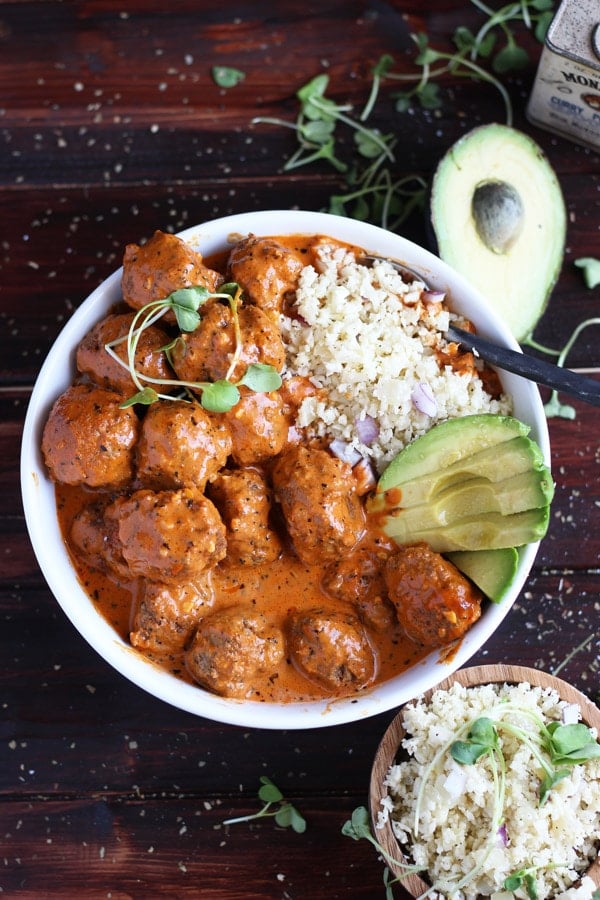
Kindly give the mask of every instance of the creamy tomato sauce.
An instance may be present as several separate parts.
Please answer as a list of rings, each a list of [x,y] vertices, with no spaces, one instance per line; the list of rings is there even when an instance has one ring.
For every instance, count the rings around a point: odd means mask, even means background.
[[[281,555],[277,560],[261,566],[219,566],[209,574],[215,600],[209,609],[225,608],[240,602],[255,605],[277,626],[283,627],[291,610],[309,609],[319,604],[344,611],[348,604],[326,592],[322,587],[323,570],[321,566],[310,566],[300,561],[283,534],[284,542]],[[60,526],[82,585],[100,612],[126,642],[129,637],[135,605],[141,587],[139,579],[127,581],[89,566],[69,540],[73,519],[90,501],[90,492],[85,488],[58,484],[56,488],[57,507]],[[380,629],[369,631],[376,661],[376,674],[370,686],[389,679],[411,667],[426,655],[429,650],[410,641],[396,622],[389,627],[391,619],[385,619]],[[251,687],[252,699],[279,702],[315,699],[333,695],[321,685],[307,679],[287,657],[276,670],[254,678]],[[181,652],[146,653],[157,663],[188,682],[193,682],[186,670],[183,647]],[[377,517],[374,517],[357,550],[379,547],[385,552],[392,550],[392,546],[377,526]],[[347,562],[352,565],[351,553]]]

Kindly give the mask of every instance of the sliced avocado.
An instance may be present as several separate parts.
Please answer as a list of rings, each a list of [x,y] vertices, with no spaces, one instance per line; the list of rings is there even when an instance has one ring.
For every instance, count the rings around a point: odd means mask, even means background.
[[[529,432],[529,427],[515,418],[490,414],[476,414],[446,421],[434,426],[424,435],[405,447],[391,462],[384,471],[378,483],[377,492],[379,494],[413,479],[432,473],[440,472],[480,451],[520,436],[526,436]]]
[[[473,454],[445,469],[425,475],[400,484],[382,495],[377,493],[372,502],[374,508],[389,508],[393,506],[407,508],[419,505],[437,499],[441,493],[469,479],[479,478],[492,483],[498,482],[534,471],[540,471],[544,466],[543,456],[537,444],[527,437],[521,436]]]
[[[518,567],[519,555],[516,547],[490,550],[472,551],[459,551],[450,553],[446,556],[457,568],[479,587],[484,594],[493,602],[497,603],[501,601],[512,583]]]
[[[484,516],[490,513],[499,513],[505,516],[544,506],[550,502],[553,492],[553,483],[548,470],[542,471],[530,469],[515,476],[494,483],[484,478],[475,478],[462,480],[432,497],[428,502],[414,506],[397,508],[391,512],[395,519],[402,519],[404,528],[409,531],[414,531],[453,525],[462,519],[477,515]]]
[[[424,541],[440,552],[510,548],[539,540],[546,532],[554,486],[540,447],[527,436],[528,427],[514,418],[487,414],[449,420],[436,426],[402,450],[382,474],[375,493],[367,502],[368,513],[377,515],[384,532],[400,545]]]
[[[385,533],[399,544],[426,542],[435,552],[444,553],[460,550],[483,550],[522,546],[540,540],[546,534],[549,517],[549,507],[546,506],[509,515],[491,513],[463,518],[448,526],[443,526],[415,531],[404,529],[401,518],[387,517],[384,527]]]
[[[458,140],[438,164],[431,187],[430,216],[438,252],[441,258],[466,277],[483,295],[505,321],[517,340],[523,340],[531,333],[544,310],[561,268],[564,254],[567,221],[565,203],[557,177],[541,149],[528,135],[508,126],[492,123],[474,129]]]

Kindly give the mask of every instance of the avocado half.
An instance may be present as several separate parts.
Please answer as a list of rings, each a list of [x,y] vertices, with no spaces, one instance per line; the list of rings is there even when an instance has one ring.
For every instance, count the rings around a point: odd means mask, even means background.
[[[431,223],[439,256],[468,279],[485,297],[507,324],[515,338],[520,341],[530,335],[543,312],[561,269],[565,248],[567,216],[563,195],[556,175],[541,149],[528,135],[508,126],[494,123],[476,128],[457,141],[439,163],[432,182],[430,202]]]

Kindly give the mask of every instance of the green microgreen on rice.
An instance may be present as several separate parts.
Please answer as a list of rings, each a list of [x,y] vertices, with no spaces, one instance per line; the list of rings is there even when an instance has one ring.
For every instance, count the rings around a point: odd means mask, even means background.
[[[209,412],[227,412],[239,402],[240,396],[239,387],[243,385],[255,392],[268,392],[276,390],[281,386],[281,377],[273,366],[260,363],[250,363],[240,381],[232,382],[231,378],[240,357],[243,347],[239,323],[238,308],[241,302],[241,289],[236,282],[221,285],[220,290],[212,293],[204,286],[194,286],[178,289],[165,298],[150,302],[139,309],[133,319],[127,334],[105,345],[106,351],[122,366],[128,369],[137,391],[121,404],[122,409],[136,404],[149,405],[160,400],[181,399],[181,395],[177,396],[160,392],[153,387],[178,387],[184,389],[184,397],[191,392],[200,393],[200,404]],[[180,332],[189,333],[197,329],[201,321],[199,307],[209,300],[227,300],[231,309],[235,341],[235,348],[225,378],[212,382],[192,382],[176,379],[161,379],[144,375],[136,370],[135,357],[140,338],[143,332],[170,311],[174,313]],[[115,347],[125,341],[127,345],[127,362],[123,361],[115,351]],[[179,336],[162,349],[170,360],[170,351],[181,337]]]

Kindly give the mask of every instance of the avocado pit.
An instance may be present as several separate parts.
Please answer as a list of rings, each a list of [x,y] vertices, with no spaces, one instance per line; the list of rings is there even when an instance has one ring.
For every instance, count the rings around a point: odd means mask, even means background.
[[[522,231],[524,219],[524,205],[518,191],[508,182],[497,180],[487,180],[482,182],[475,188],[472,199],[471,208],[477,232],[481,240],[490,251],[499,254],[506,254],[515,243]]]

